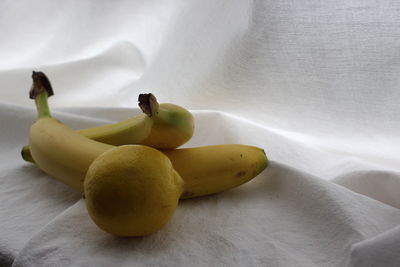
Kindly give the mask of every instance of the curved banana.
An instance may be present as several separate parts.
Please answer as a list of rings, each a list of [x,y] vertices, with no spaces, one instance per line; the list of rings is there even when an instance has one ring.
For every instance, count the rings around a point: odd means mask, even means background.
[[[249,181],[263,171],[268,166],[268,160],[264,150],[257,147],[237,144],[226,144],[224,145],[218,145],[162,151],[170,160],[174,168],[181,176],[185,182],[184,191],[180,198],[190,198],[224,191],[238,186]]]
[[[86,138],[51,116],[47,103],[47,97],[52,94],[51,86],[44,74],[39,72],[34,72],[32,76],[34,80],[31,97],[35,99],[38,112],[38,119],[32,126],[30,130],[29,143],[33,160],[44,171],[55,178],[74,188],[83,192],[83,182],[87,171],[92,162],[102,153],[116,147]],[[190,198],[220,192],[240,185],[252,179],[267,167],[268,160],[263,150],[256,147],[231,144],[233,145],[221,145],[161,151],[169,157],[175,170],[179,173],[184,181],[184,192],[181,198]],[[27,158],[22,150],[23,158]]]
[[[44,74],[40,72],[33,72],[32,76],[33,80],[33,85],[30,93],[30,97],[35,100],[38,113],[37,121],[31,126],[29,136],[29,143],[31,155],[35,162],[43,171],[70,186],[83,192],[83,181],[87,170],[92,162],[102,153],[114,147],[114,146],[95,141],[87,138],[74,131],[51,116],[47,101],[48,96],[52,96],[53,92],[50,83]]]
[[[194,119],[191,113],[186,109],[177,105],[166,103],[158,104],[156,97],[151,94],[140,94],[138,99],[140,107],[144,114],[139,115],[120,122],[81,130],[78,130],[78,133],[94,140],[113,145],[142,144],[161,149],[173,149],[182,145],[188,141],[192,137],[194,130]]]

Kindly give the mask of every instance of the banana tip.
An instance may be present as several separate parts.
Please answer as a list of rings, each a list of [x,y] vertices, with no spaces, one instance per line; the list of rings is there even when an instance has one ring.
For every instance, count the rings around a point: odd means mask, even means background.
[[[263,154],[265,158],[265,163],[262,167],[262,171],[263,170],[268,166],[269,162],[269,160],[264,149],[261,149]]]
[[[25,152],[23,147],[20,152],[21,153],[21,157],[26,161],[26,157]]]
[[[34,161],[32,157],[29,152],[29,149],[28,151],[26,146],[22,148],[20,152],[21,153],[21,157],[22,157],[24,161],[28,162],[32,162],[33,163]]]

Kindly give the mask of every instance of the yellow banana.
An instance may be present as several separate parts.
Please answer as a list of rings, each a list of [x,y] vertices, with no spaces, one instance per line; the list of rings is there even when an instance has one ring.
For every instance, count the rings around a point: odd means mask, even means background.
[[[263,150],[256,147],[231,144],[233,145],[220,145],[162,151],[170,160],[174,168],[180,175],[184,182],[184,190],[181,198],[190,198],[220,192],[234,187],[249,181],[266,168],[268,160]],[[35,99],[38,111],[38,119],[32,126],[30,130],[29,144],[31,148],[31,154],[36,164],[44,171],[55,178],[74,188],[83,192],[83,183],[88,169],[91,164],[99,155],[116,147],[89,139],[63,124],[51,116],[47,103],[47,96],[53,93],[49,90],[45,92],[37,93]],[[41,73],[34,72],[34,88],[51,88],[46,76]],[[23,158],[27,158],[22,150]]]
[[[113,146],[89,139],[77,133],[51,116],[47,101],[47,98],[53,94],[50,83],[45,75],[39,72],[33,72],[33,85],[29,96],[35,100],[38,113],[38,120],[31,126],[29,136],[29,145],[31,149],[31,155],[38,166],[44,171],[55,178],[76,189],[83,191],[82,185],[87,170],[90,165],[99,155],[113,147]]]
[[[190,198],[224,191],[238,186],[249,181],[263,171],[267,166],[268,160],[263,150],[257,147],[237,144],[225,144],[223,145],[218,145],[162,151],[170,160],[174,168],[181,176],[185,183],[184,188],[184,192],[180,198]]]
[[[194,120],[192,114],[186,109],[177,105],[166,103],[158,104],[155,96],[151,94],[140,94],[138,99],[139,101],[139,106],[145,114],[138,115],[123,121],[111,124],[80,130],[78,130],[78,133],[94,140],[113,145],[139,144],[143,144],[160,149],[173,149],[182,145],[188,141],[192,137],[194,130]]]

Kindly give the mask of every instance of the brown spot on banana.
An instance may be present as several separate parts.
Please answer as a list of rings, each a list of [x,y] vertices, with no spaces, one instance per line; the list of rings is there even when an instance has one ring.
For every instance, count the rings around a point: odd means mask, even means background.
[[[244,177],[242,176],[246,175],[246,171],[240,171],[235,175],[238,177]]]

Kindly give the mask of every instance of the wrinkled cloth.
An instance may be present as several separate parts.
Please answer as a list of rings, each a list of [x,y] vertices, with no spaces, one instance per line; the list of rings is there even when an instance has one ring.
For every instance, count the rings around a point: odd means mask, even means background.
[[[0,86],[0,266],[293,266],[400,266],[400,175],[398,149],[400,145],[399,67],[400,5],[393,1],[299,1],[117,1],[4,1],[0,3]],[[138,114],[137,97],[139,93],[153,92],[160,102],[174,103],[190,109],[195,117],[195,136],[183,147],[235,143],[258,146],[265,150],[270,160],[268,168],[249,183],[223,193],[181,201],[171,221],[157,233],[142,238],[115,238],[97,228],[87,214],[84,201],[79,193],[46,175],[35,166],[22,160],[19,151],[28,141],[29,129],[36,118],[34,103],[28,98],[31,70],[44,71],[49,77],[56,93],[49,101],[55,117],[75,129],[79,129],[118,121]]]

